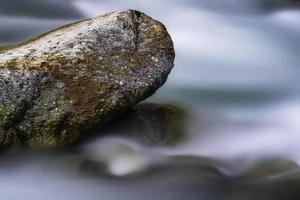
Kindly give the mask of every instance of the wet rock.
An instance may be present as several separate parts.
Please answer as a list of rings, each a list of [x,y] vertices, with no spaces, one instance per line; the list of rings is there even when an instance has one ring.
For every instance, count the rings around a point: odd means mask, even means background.
[[[115,12],[68,25],[39,36],[18,46],[0,51],[0,140],[1,147],[6,147],[20,143],[26,145],[39,147],[60,146],[71,144],[76,141],[86,130],[105,123],[130,107],[151,95],[164,84],[173,66],[174,56],[174,50],[172,41],[165,27],[159,22],[138,11],[129,10],[121,12]]]
[[[267,159],[255,165],[240,177],[236,179],[232,179],[230,184],[230,188],[227,192],[228,199],[233,200],[250,200],[254,199],[261,200],[276,200],[287,199],[296,200],[300,198],[299,188],[300,180],[300,170],[299,166],[295,163],[291,161],[279,159]]]
[[[248,169],[244,171],[242,175],[241,176],[245,178],[264,178],[277,176],[294,170],[298,170],[299,168],[298,164],[294,162],[284,159],[276,158],[272,158],[274,159],[269,158],[255,163],[252,165],[248,166]]]
[[[114,134],[122,137],[126,137],[141,143],[145,145],[155,146],[162,145],[174,145],[183,140],[185,135],[186,130],[186,126],[188,115],[186,111],[182,108],[176,105],[170,104],[144,103],[141,103],[134,106],[120,116],[109,123],[105,126],[103,132],[106,132],[110,135]]]

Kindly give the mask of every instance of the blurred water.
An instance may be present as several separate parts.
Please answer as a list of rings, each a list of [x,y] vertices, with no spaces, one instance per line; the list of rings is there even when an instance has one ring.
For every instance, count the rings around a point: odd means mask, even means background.
[[[299,123],[300,105],[299,91],[300,87],[299,75],[300,31],[300,10],[285,1],[275,0],[231,0],[179,1],[113,0],[71,0],[72,9],[78,10],[78,15],[72,18],[41,18],[35,15],[24,17],[0,13],[0,43],[5,44],[19,42],[57,26],[82,18],[81,15],[91,17],[107,12],[129,8],[143,11],[164,23],[173,37],[177,54],[176,65],[166,85],[150,100],[160,102],[174,102],[184,106],[194,117],[189,123],[187,139],[174,147],[163,147],[152,149],[133,149],[141,153],[123,157],[115,163],[129,163],[140,160],[134,164],[144,170],[153,164],[169,158],[168,156],[182,155],[205,156],[221,163],[225,168],[221,173],[229,174],[244,168],[254,161],[270,157],[280,157],[300,163],[300,148],[298,144],[300,137],[300,127]],[[60,165],[52,165],[50,173],[43,162],[38,159],[35,163],[23,164],[8,171],[0,170],[0,176],[3,199],[17,200],[21,193],[24,199],[95,199],[99,196],[103,199],[148,199],[147,194],[156,193],[161,194],[163,199],[183,199],[187,193],[193,199],[249,199],[242,195],[234,196],[236,185],[224,189],[222,178],[214,174],[213,180],[219,180],[211,185],[210,182],[199,189],[199,184],[211,179],[203,176],[193,179],[193,172],[187,172],[184,166],[161,176],[146,176],[134,181],[126,181],[126,186],[117,181],[97,180],[76,175],[76,164],[67,170],[62,170]],[[88,148],[91,155],[95,160],[93,150],[102,152],[102,141],[82,149]],[[251,199],[275,199],[271,192],[266,196],[256,196]],[[136,146],[127,141],[121,141],[132,148]],[[63,197],[54,192],[58,190],[64,190]],[[248,189],[253,187],[248,185],[244,191],[250,197]],[[187,176],[180,181],[180,171]],[[75,174],[68,174],[69,170],[74,169]],[[68,161],[69,156],[58,159]],[[37,189],[42,192],[31,195]],[[136,169],[127,164],[128,169]],[[44,161],[52,163],[53,159]],[[164,183],[164,178],[169,181]],[[15,194],[16,189],[20,194]],[[87,192],[90,196],[86,197]]]
[[[238,158],[246,155],[252,157],[267,154],[285,154],[299,160],[299,156],[291,154],[298,145],[292,141],[297,141],[300,129],[297,118],[299,109],[298,98],[299,88],[298,69],[300,46],[300,10],[294,9],[282,9],[264,12],[261,2],[257,1],[230,1],[225,3],[221,1],[189,1],[185,3],[178,1],[138,1],[86,1],[74,0],[75,5],[87,15],[94,16],[101,12],[124,9],[128,7],[141,10],[164,22],[173,37],[177,53],[176,66],[166,87],[158,93],[157,100],[174,101],[193,107],[191,111],[197,109],[200,127],[194,127],[192,131],[194,135],[186,144],[170,151],[192,154],[211,156],[221,158]],[[202,119],[210,121],[208,127],[203,127]],[[265,0],[265,4],[272,3]]]

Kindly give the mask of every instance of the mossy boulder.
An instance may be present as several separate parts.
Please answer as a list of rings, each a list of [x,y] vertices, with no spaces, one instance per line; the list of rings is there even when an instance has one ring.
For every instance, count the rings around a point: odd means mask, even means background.
[[[168,75],[173,67],[175,55],[172,40],[165,27],[161,23],[138,11],[128,10],[120,12],[114,12],[68,25],[36,37],[22,44],[3,49],[0,54],[0,147],[7,147],[20,143],[26,145],[40,147],[62,146],[74,143],[87,130],[97,126],[102,125],[137,103],[151,95],[166,82]]]

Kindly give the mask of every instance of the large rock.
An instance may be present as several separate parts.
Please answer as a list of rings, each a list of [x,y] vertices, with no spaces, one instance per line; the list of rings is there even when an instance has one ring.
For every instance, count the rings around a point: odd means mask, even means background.
[[[121,12],[115,12],[65,26],[37,37],[16,47],[0,51],[0,145],[5,147],[21,143],[26,145],[39,147],[65,145],[75,142],[83,132],[97,125],[101,125],[133,105],[151,95],[164,84],[173,66],[174,56],[174,50],[172,41],[165,27],[157,21],[137,11],[130,10]]]

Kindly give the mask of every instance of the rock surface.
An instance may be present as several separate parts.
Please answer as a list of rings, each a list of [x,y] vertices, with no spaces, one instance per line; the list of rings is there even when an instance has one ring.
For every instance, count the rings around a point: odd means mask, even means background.
[[[66,145],[75,142],[83,132],[97,125],[102,125],[128,108],[151,95],[166,82],[168,75],[173,67],[175,55],[172,40],[165,27],[159,22],[137,11],[128,10],[126,11],[109,13],[95,18],[89,19],[62,27],[28,41],[15,47],[0,51],[0,143],[2,148],[16,144],[20,144],[38,147],[48,147]]]

